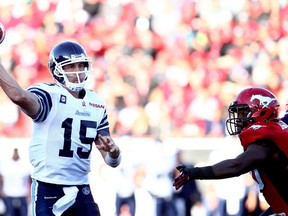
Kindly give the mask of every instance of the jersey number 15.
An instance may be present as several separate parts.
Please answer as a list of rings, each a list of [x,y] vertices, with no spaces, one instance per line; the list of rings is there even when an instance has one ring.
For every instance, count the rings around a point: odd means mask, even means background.
[[[89,145],[89,150],[84,152],[82,147],[78,147],[77,150],[77,155],[82,159],[88,159],[92,149],[92,144],[95,138],[87,137],[86,136],[87,132],[87,128],[91,128],[96,129],[97,127],[97,122],[84,120],[80,120],[80,125],[79,138],[82,144],[86,144]],[[64,128],[64,142],[63,149],[59,149],[59,156],[66,157],[73,157],[74,152],[71,148],[71,143],[72,143],[71,139],[72,131],[72,124],[73,120],[72,118],[68,118],[62,122],[62,128]]]

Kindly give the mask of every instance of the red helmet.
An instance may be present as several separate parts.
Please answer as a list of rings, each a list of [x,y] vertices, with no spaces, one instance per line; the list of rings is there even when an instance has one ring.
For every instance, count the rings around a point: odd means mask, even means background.
[[[263,88],[251,87],[252,88],[247,88],[241,91],[236,97],[232,104],[228,107],[229,117],[226,122],[226,126],[227,130],[230,135],[236,135],[240,133],[244,128],[253,124],[256,122],[264,122],[274,118],[278,118],[278,109],[279,105],[276,96],[268,90]]]

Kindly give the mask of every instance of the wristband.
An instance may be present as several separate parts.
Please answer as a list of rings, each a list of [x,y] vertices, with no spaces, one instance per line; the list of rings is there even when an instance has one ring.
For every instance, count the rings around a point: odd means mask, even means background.
[[[206,166],[208,167],[203,167],[199,168],[197,167],[189,169],[188,173],[189,177],[189,178],[194,179],[215,179],[215,175],[213,170],[212,167],[213,166]]]
[[[116,167],[120,164],[121,160],[121,154],[120,152],[117,158],[112,158],[108,152],[107,151],[105,158],[105,160],[106,164],[112,167]]]

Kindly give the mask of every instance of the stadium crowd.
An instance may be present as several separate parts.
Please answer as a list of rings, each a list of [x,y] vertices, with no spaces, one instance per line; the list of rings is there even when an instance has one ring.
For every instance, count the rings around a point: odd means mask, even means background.
[[[115,136],[130,135],[140,136],[151,135],[158,137],[172,136],[201,137],[226,137],[225,126],[227,107],[241,87],[249,85],[263,86],[277,95],[283,111],[288,100],[287,64],[288,54],[288,1],[250,0],[231,1],[227,0],[141,0],[137,1],[125,0],[114,1],[110,0],[20,0],[16,1],[0,1],[0,20],[5,26],[7,31],[6,40],[1,44],[0,59],[17,79],[23,87],[28,87],[33,82],[52,81],[46,65],[48,54],[53,45],[64,39],[76,40],[84,45],[89,55],[94,57],[94,77],[90,86],[105,98],[109,107],[111,127]],[[30,121],[0,92],[0,137],[30,137]]]
[[[0,46],[0,60],[23,87],[29,87],[32,83],[53,81],[47,67],[48,55],[53,46],[64,39],[76,40],[85,46],[89,56],[93,57],[94,76],[90,85],[107,102],[111,127],[113,135],[121,137],[125,135],[142,136],[151,135],[158,138],[169,137],[226,137],[225,124],[227,116],[227,108],[234,97],[244,86],[255,85],[269,89],[278,97],[282,112],[286,111],[288,100],[288,0],[240,0],[234,1],[224,0],[110,0],[10,0],[0,2],[0,22],[5,25],[7,32],[6,39]],[[0,91],[0,137],[31,137],[31,121]],[[249,185],[247,192],[254,192],[254,185]]]

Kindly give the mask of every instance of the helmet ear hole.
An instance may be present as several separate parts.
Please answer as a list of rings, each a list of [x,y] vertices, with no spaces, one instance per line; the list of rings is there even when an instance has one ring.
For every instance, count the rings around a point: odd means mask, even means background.
[[[88,70],[89,66],[89,62],[84,62],[84,68],[87,68]]]
[[[64,78],[62,77],[58,77],[60,76],[53,75],[53,76],[59,83],[64,84]]]

